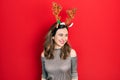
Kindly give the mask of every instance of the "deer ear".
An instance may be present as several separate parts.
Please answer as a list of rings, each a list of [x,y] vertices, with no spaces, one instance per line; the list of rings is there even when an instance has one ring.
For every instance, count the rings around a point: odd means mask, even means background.
[[[68,24],[68,27],[72,27],[73,25],[73,24],[72,22],[69,26]]]

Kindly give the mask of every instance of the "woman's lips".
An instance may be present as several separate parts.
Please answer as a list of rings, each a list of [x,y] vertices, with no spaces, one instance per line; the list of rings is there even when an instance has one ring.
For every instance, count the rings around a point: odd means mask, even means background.
[[[62,40],[62,41],[59,42],[62,44],[64,44],[66,42]]]

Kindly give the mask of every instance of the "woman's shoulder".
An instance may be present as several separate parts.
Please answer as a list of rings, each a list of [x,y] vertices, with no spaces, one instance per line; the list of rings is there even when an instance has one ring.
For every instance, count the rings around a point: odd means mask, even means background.
[[[70,56],[72,57],[76,57],[77,55],[75,49],[72,48],[70,52]]]
[[[44,57],[44,51],[42,51],[41,56],[42,57]]]

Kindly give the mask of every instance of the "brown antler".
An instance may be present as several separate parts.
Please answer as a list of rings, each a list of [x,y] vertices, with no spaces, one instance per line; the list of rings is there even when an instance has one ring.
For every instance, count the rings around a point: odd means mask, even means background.
[[[72,8],[74,9],[70,9],[66,11],[66,12],[68,16],[66,19],[65,24],[68,25],[69,25],[71,20],[73,19],[76,12],[76,8]]]
[[[60,20],[61,17],[59,15],[62,9],[62,7],[55,2],[53,2],[53,8],[52,6],[53,14],[58,22],[59,19]]]

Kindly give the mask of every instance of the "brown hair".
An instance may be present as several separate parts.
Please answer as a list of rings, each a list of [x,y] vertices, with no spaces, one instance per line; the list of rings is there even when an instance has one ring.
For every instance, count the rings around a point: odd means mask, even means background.
[[[57,24],[57,22],[53,24],[48,33],[46,36],[46,39],[44,45],[44,54],[45,58],[49,59],[53,59],[54,57],[53,53],[55,45],[55,43],[53,39],[52,40],[53,35],[54,37],[58,29],[65,28],[68,30],[68,27],[65,25],[60,25],[59,23],[58,28],[56,28]],[[69,44],[68,43],[67,41],[61,49],[60,59],[61,58],[62,59],[66,59],[70,54],[71,48]]]

